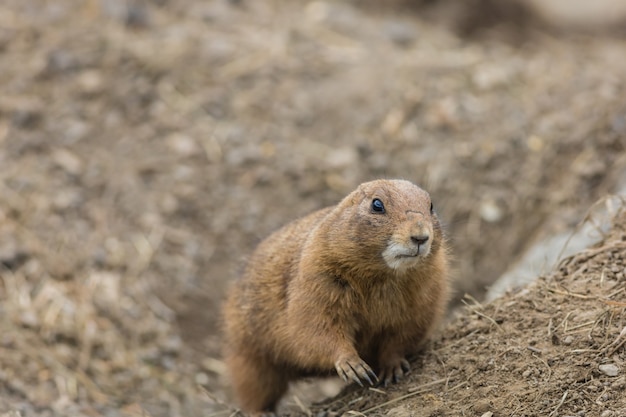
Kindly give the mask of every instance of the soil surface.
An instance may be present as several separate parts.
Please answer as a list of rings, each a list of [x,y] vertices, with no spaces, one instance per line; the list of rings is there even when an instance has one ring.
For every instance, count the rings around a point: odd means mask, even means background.
[[[144,0],[32,1],[4,0],[0,6],[0,412],[14,410],[25,416],[177,416],[230,414],[228,380],[220,358],[219,307],[229,283],[259,240],[291,219],[336,202],[361,182],[380,177],[407,178],[429,189],[452,242],[457,296],[453,305],[460,305],[465,293],[480,301],[486,288],[537,240],[578,223],[592,202],[614,190],[626,171],[626,43],[620,23],[576,30],[554,25],[523,2],[457,1]],[[624,349],[618,335],[624,324],[624,282],[620,236],[612,235],[607,248],[568,259],[533,289],[484,307],[471,300],[469,310],[445,331],[409,382],[381,394],[359,392],[326,408],[331,411],[371,409],[418,387],[410,398],[371,411],[415,412],[511,415],[621,415],[625,404],[616,393],[624,383]],[[609,378],[599,365],[616,365],[619,375]],[[295,407],[290,395],[283,409],[296,413],[310,406]]]
[[[626,213],[621,213],[609,235],[598,245],[561,261],[556,269],[517,293],[507,295],[485,306],[468,297],[466,308],[459,312],[459,317],[442,330],[442,337],[435,340],[432,347],[412,365],[417,369],[399,386],[381,390],[372,389],[366,396],[362,390],[349,389],[320,408],[330,414],[340,414],[355,410],[366,415],[409,416],[492,416],[626,416],[626,269]]]

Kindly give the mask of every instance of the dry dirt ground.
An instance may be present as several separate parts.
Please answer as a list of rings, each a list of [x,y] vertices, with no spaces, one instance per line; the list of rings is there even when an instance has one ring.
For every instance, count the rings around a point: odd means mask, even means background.
[[[551,25],[518,2],[441,1],[126,0],[3,0],[0,9],[0,411],[16,410],[27,416],[152,416],[229,415],[227,380],[219,355],[219,304],[243,260],[261,238],[290,219],[335,202],[362,181],[380,177],[402,177],[427,187],[451,238],[455,258],[456,304],[466,292],[479,301],[486,288],[537,239],[577,223],[592,202],[614,189],[626,171],[626,43],[622,24],[572,30]],[[491,410],[498,415],[624,415],[624,348],[618,336],[624,325],[623,235],[612,235],[605,248],[567,260],[530,292],[483,307],[475,303],[444,335],[406,386],[330,409],[366,410],[416,387],[410,399],[393,404],[417,415],[480,415]],[[619,376],[610,378],[598,370],[600,364],[616,365]]]
[[[417,369],[401,386],[364,395],[363,390],[350,390],[317,408],[339,414],[353,410],[367,415],[408,416],[505,416],[588,416],[616,417],[626,415],[626,215],[622,211],[608,237],[594,247],[562,260],[556,269],[521,291],[501,298],[485,306],[468,297],[467,308],[459,312],[459,317],[443,328],[442,335],[417,363]]]

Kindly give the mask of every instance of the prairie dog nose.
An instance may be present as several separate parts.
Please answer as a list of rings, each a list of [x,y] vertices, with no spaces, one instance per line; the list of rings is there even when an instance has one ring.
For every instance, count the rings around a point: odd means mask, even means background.
[[[423,245],[424,244],[429,240],[430,236],[426,234],[423,234],[419,235],[414,235],[410,238],[413,243],[419,246]]]

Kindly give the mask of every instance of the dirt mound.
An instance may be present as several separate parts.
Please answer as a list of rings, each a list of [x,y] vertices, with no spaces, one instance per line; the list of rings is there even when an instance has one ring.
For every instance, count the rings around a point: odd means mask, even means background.
[[[488,305],[482,305],[472,299],[457,319],[444,328],[443,335],[422,358],[410,378],[397,387],[365,393],[361,390],[353,390],[312,411],[342,414],[354,410],[353,415],[426,416],[492,415],[526,416],[531,415],[554,416],[621,416],[626,414],[626,264],[626,213],[621,213],[608,236],[596,246],[563,260],[557,269],[518,293],[505,296]]]

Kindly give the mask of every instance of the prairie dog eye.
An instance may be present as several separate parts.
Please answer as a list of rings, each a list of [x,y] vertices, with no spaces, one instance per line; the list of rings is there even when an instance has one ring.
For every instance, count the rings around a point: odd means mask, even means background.
[[[383,203],[380,199],[376,198],[374,199],[373,199],[371,207],[373,212],[380,213],[385,213],[385,208]]]
[[[432,215],[434,211],[434,207],[432,202],[431,201],[430,208],[430,212]]]

